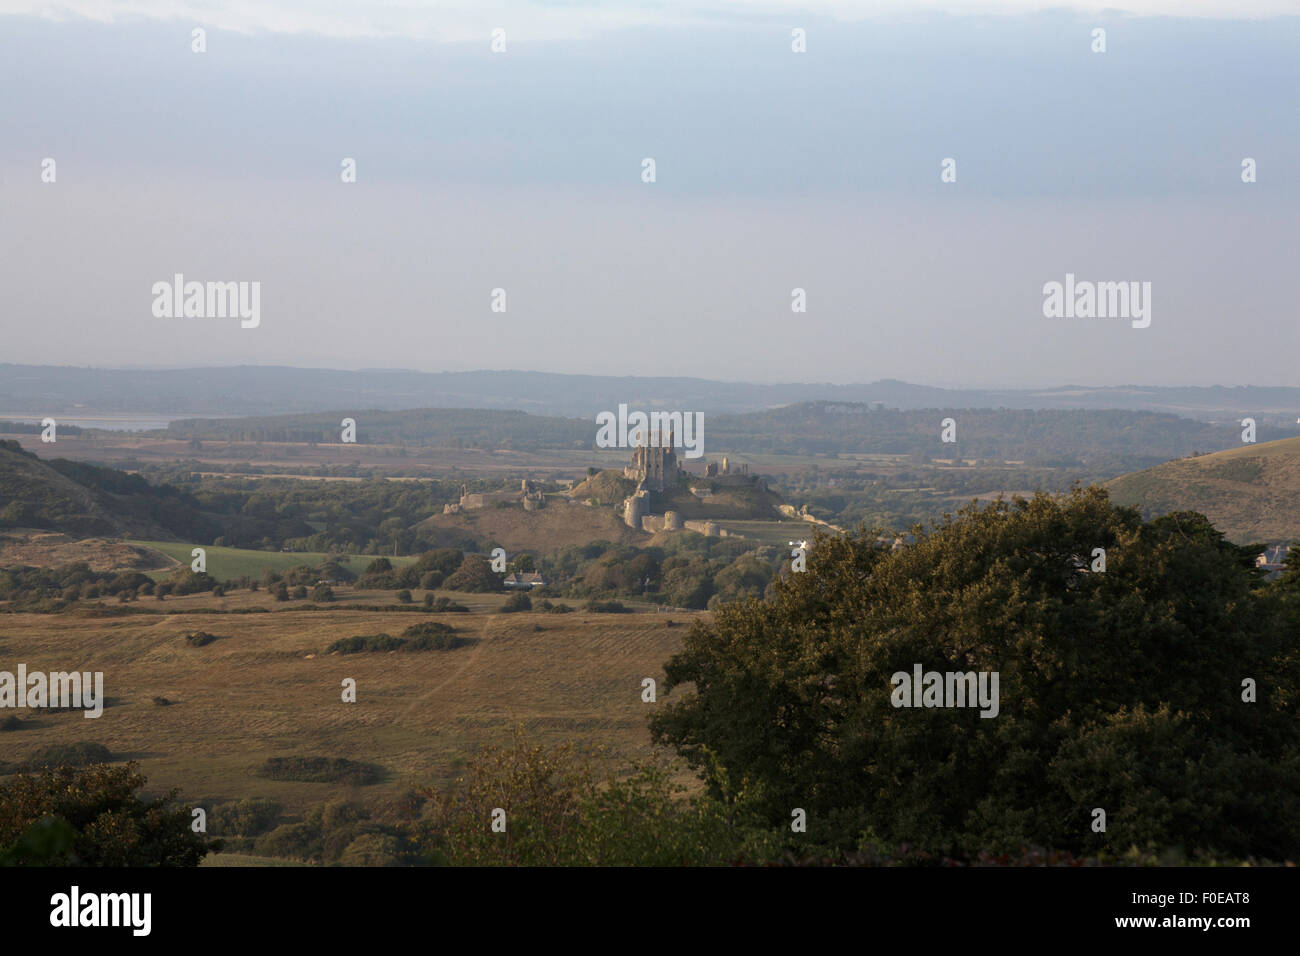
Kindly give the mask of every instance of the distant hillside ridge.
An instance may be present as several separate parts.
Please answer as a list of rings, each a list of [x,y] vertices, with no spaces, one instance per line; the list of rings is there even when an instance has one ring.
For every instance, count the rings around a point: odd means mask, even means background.
[[[1237,443],[1240,428],[1236,421],[1211,424],[1163,412],[1077,409],[1041,410],[940,407],[904,410],[860,403],[816,401],[749,413],[705,415],[705,454],[714,458],[728,453],[801,455],[869,454],[914,455],[924,458],[1011,460],[1062,467],[1119,463],[1112,474],[1190,454],[1225,449]],[[179,439],[343,444],[340,423],[345,418],[355,419],[357,444],[404,444],[492,450],[596,450],[596,420],[537,415],[488,409],[421,409],[397,411],[342,409],[324,413],[220,419],[190,419],[172,422],[166,434]],[[1300,436],[1300,427],[1259,423],[1258,432],[1261,441]],[[950,417],[956,424],[956,442],[941,442],[942,423]]]
[[[812,401],[882,403],[895,408],[1121,409],[1170,412],[1205,420],[1245,416],[1294,420],[1300,405],[1300,388],[1264,386],[1163,387],[1134,385],[1103,387],[1079,385],[1026,389],[958,389],[916,384],[890,379],[853,384],[720,382],[701,378],[619,375],[625,369],[611,369],[611,375],[582,375],[516,370],[429,372],[400,369],[341,370],[262,366],[173,369],[108,369],[0,364],[0,410],[70,414],[80,406],[103,412],[123,411],[184,416],[260,415],[270,408],[293,414],[339,409],[477,408],[525,411],[532,414],[589,418],[623,400],[633,407],[662,410],[671,406],[713,414],[746,412]]]
[[[1300,437],[1249,445],[1219,452],[1180,459],[1116,478],[1106,484],[1115,502],[1139,507],[1148,517],[1184,510],[1201,512],[1234,543],[1290,543],[1300,541]]]
[[[76,538],[99,536],[126,536],[166,540],[176,539],[190,529],[210,532],[194,498],[169,486],[153,486],[137,475],[62,459],[45,460],[23,449],[16,441],[0,440],[0,529],[25,528],[62,532]]]

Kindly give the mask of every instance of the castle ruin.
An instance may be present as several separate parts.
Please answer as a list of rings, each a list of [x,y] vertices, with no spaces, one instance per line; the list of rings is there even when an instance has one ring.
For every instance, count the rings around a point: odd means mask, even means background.
[[[624,476],[638,482],[638,490],[661,492],[675,485],[682,471],[673,446],[673,431],[667,432],[667,442],[661,441],[663,433],[655,432],[648,445],[645,440],[642,431],[637,431],[637,442],[632,461],[624,470]]]

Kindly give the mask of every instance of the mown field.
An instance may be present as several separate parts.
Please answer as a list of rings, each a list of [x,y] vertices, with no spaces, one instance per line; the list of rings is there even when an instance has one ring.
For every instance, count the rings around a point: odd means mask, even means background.
[[[137,760],[155,792],[178,786],[185,797],[209,804],[244,797],[274,797],[291,812],[334,799],[358,799],[380,812],[408,788],[452,782],[477,747],[506,740],[517,725],[539,740],[601,750],[610,768],[653,753],[645,722],[654,705],[641,702],[642,678],[663,679],[662,665],[678,648],[689,621],[706,613],[498,613],[505,596],[441,592],[470,608],[469,613],[384,612],[392,592],[356,592],[340,586],[339,603],[374,603],[376,610],[303,610],[303,602],[276,603],[264,592],[238,592],[217,600],[206,594],[138,602],[156,613],[96,618],[85,613],[0,615],[0,669],[103,671],[107,705],[98,720],[77,712],[13,711],[25,721],[23,729],[0,733],[0,762],[19,763],[41,747],[87,741],[106,745],[118,760]],[[256,773],[269,757],[337,756],[384,767],[383,780],[368,787],[269,780]],[[383,632],[396,636],[411,623],[427,620],[449,622],[469,643],[454,650],[348,654],[325,653],[333,640]],[[341,701],[343,678],[356,680],[357,703]],[[218,639],[195,648],[184,637],[202,629]],[[268,613],[229,613],[264,606]]]
[[[745,541],[765,545],[772,545],[785,548],[790,541],[812,540],[815,525],[809,522],[800,520],[742,520],[720,519],[718,525],[729,532],[743,536]]]

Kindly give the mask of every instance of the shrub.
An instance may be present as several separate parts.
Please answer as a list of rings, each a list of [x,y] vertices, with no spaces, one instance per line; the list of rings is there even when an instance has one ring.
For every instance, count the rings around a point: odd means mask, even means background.
[[[303,599],[307,598],[309,592],[308,591],[306,585],[299,584],[293,588],[292,595],[293,599]]]
[[[283,814],[283,808],[277,801],[266,798],[245,798],[240,800],[225,802],[214,807],[208,817],[209,830],[215,834],[223,836],[256,837],[272,829]]]
[[[386,652],[400,649],[407,643],[402,639],[381,633],[372,635],[362,635],[339,639],[335,641],[327,648],[326,653],[350,654],[364,652]]]
[[[36,769],[61,766],[80,767],[92,764],[107,763],[113,760],[112,754],[106,746],[95,742],[82,741],[69,744],[54,744],[34,751],[24,764],[25,768]]]
[[[195,647],[201,647],[211,643],[217,639],[216,635],[203,631],[197,631],[187,634],[185,637],[186,642]]]
[[[146,782],[133,763],[123,767],[78,768],[63,766],[37,774],[21,774],[0,786],[0,865],[127,867],[196,866],[207,852],[220,849],[221,844],[191,830],[191,808],[176,804],[177,790],[152,800],[136,795]]]
[[[383,833],[363,833],[348,843],[339,858],[340,864],[347,866],[392,866],[401,863],[398,840],[394,837]]]
[[[352,785],[369,785],[381,781],[384,772],[383,768],[375,764],[358,762],[342,758],[332,758],[321,756],[299,757],[270,757],[258,771],[258,775],[270,779],[287,781],[333,783]]]
[[[399,602],[409,604],[413,600],[411,591],[408,589],[402,589],[397,592],[396,598]]]
[[[633,609],[626,606],[622,603],[618,601],[604,601],[592,600],[587,603],[586,610],[596,613],[632,613]]]
[[[491,570],[489,562],[483,557],[478,555],[466,555],[461,565],[445,582],[445,586],[448,590],[476,593],[498,592],[502,587],[502,577]]]
[[[254,846],[257,853],[262,855],[314,860],[328,863],[340,860],[352,844],[367,833],[375,832],[374,825],[367,823],[368,811],[358,803],[337,802],[312,807],[299,822],[283,824],[258,838]],[[374,862],[379,859],[374,844],[363,844],[353,859],[360,866],[359,856]],[[397,850],[397,840],[391,845],[385,844],[389,849]]]
[[[171,592],[180,595],[185,595],[207,591],[211,591],[219,583],[211,575],[205,572],[195,572],[187,566],[178,570],[171,575],[166,583],[170,586]]]
[[[465,643],[463,639],[458,637],[450,626],[436,621],[424,621],[407,627],[403,632],[403,638],[408,642],[407,650],[447,650],[454,649]]]
[[[601,780],[568,743],[553,747],[534,744],[519,734],[509,747],[487,747],[475,755],[464,780],[454,790],[426,790],[424,815],[415,828],[415,840],[430,862],[453,865],[512,865],[535,866],[574,865],[717,865],[744,859],[774,859],[776,843],[771,836],[716,803],[702,799],[682,801],[667,769],[644,765],[622,779]],[[480,821],[489,820],[494,807],[509,807],[510,840],[502,840]]]
[[[318,584],[313,589],[311,593],[311,598],[313,602],[319,602],[324,603],[333,602],[335,598],[333,589],[329,585],[323,584]]]
[[[435,612],[462,613],[468,613],[467,607],[444,596],[439,597],[431,601],[428,599],[433,596],[426,595],[426,606]]]
[[[503,604],[500,609],[500,613],[512,613],[532,610],[532,603],[528,595],[522,591],[511,594]]]
[[[161,696],[155,696],[153,699],[153,703],[157,706],[169,706],[172,702],[168,698]]]

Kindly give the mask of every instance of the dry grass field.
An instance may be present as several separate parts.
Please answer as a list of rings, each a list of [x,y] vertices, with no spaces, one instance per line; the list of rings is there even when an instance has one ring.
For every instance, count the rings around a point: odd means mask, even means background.
[[[252,796],[275,797],[291,811],[344,796],[378,806],[410,787],[453,780],[477,746],[505,741],[516,724],[538,739],[604,749],[611,767],[653,753],[645,723],[653,705],[640,701],[642,678],[663,679],[662,665],[679,647],[689,621],[704,614],[497,613],[504,595],[448,594],[471,612],[435,615],[362,610],[294,611],[295,602],[276,605],[265,592],[239,592],[222,599],[197,594],[160,603],[142,598],[140,606],[169,613],[95,618],[84,613],[0,615],[0,669],[103,671],[107,706],[97,720],[77,712],[13,711],[31,724],[20,730],[0,733],[0,761],[19,762],[40,746],[88,741],[104,744],[119,758],[139,761],[153,791],[178,786],[186,798],[212,802]],[[388,771],[382,783],[361,787],[262,779],[254,772],[269,756],[337,756],[381,765]],[[425,619],[451,623],[470,644],[450,651],[324,654],[334,639],[385,632],[397,637],[408,625]],[[356,593],[338,588],[339,602],[391,603],[391,592]],[[185,635],[200,629],[220,638],[201,648],[186,643]],[[357,681],[357,703],[342,703],[341,682],[349,677]],[[210,611],[251,605],[272,608],[271,613],[221,614]]]

